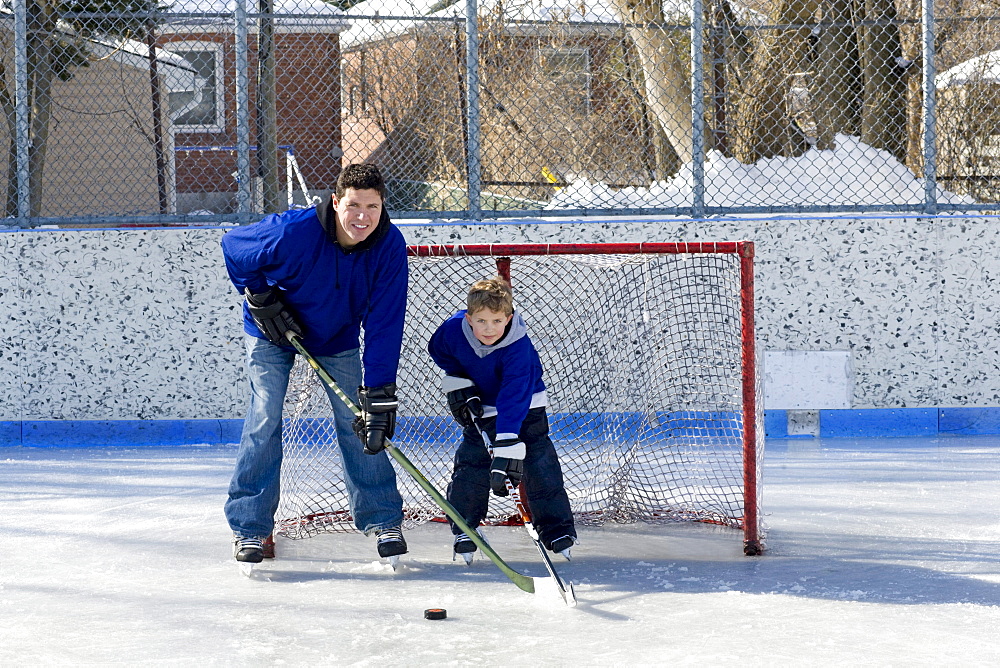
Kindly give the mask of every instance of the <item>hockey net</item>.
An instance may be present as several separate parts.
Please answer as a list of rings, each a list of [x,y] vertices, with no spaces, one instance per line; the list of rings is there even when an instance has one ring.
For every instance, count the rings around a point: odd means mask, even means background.
[[[753,245],[749,242],[729,243],[410,246],[410,283],[405,332],[398,377],[400,404],[395,443],[438,490],[446,490],[461,431],[450,415],[441,387],[442,374],[425,349],[432,332],[448,317],[463,307],[468,287],[477,280],[501,273],[513,283],[516,309],[523,315],[543,365],[552,438],[558,451],[577,524],[702,521],[743,529],[745,553],[761,552],[759,464],[763,455],[762,405],[758,400],[753,311]],[[303,538],[322,532],[353,531],[329,399],[313,371],[300,359],[294,368],[285,406],[284,449],[277,531],[287,538]],[[445,516],[404,470],[396,469],[408,528]],[[518,514],[510,500],[491,496],[489,523],[507,523]]]

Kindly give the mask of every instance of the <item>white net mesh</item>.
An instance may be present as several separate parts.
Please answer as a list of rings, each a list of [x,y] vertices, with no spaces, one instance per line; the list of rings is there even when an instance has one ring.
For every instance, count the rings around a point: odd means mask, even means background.
[[[744,389],[740,256],[734,253],[524,255],[510,257],[509,268],[517,309],[525,319],[544,368],[551,434],[560,456],[566,485],[577,523],[696,520],[744,528],[744,516],[757,518],[758,465],[762,452],[760,408],[755,408],[754,439],[744,434]],[[400,415],[394,442],[437,489],[444,490],[450,478],[451,460],[462,433],[451,417],[440,384],[441,375],[426,351],[427,342],[439,323],[464,306],[465,293],[472,282],[498,273],[497,256],[411,257],[409,301],[399,376]],[[314,373],[301,361],[295,367],[286,405],[279,532],[292,539],[326,531],[352,531],[329,400]],[[405,472],[397,471],[408,527],[443,517],[443,513]],[[506,522],[517,514],[510,500],[491,497],[489,521]],[[745,490],[745,473],[749,475],[751,489]],[[746,513],[746,497],[755,506]]]

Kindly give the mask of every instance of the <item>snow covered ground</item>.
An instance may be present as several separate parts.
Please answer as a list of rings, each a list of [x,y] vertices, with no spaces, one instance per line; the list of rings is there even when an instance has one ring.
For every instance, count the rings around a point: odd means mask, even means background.
[[[552,595],[522,593],[486,560],[469,567],[451,561],[447,527],[433,524],[407,532],[411,550],[397,573],[375,560],[372,539],[345,534],[278,542],[279,557],[245,579],[233,561],[222,508],[236,447],[43,449],[0,448],[0,665],[324,665],[331,666],[520,665],[566,666],[663,665],[728,666],[759,663],[773,665],[996,665],[1000,660],[1000,437],[954,437],[935,439],[769,441],[764,470],[769,553],[757,558],[743,557],[738,532],[702,525],[584,527],[572,562],[556,561],[562,575],[575,583],[579,606],[567,609]],[[545,572],[522,528],[491,528],[487,534],[497,551],[520,571],[539,577]],[[430,606],[448,609],[447,621],[426,621],[421,612]]]

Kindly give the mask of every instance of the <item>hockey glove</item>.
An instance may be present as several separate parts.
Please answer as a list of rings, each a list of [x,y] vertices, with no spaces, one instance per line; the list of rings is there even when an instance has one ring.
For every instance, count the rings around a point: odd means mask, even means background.
[[[523,478],[523,462],[526,452],[525,444],[516,438],[496,440],[493,451],[493,457],[490,469],[490,488],[496,496],[505,497],[509,494],[506,484],[507,479],[516,488]]]
[[[354,431],[364,446],[364,453],[373,455],[379,453],[387,447],[387,439],[391,439],[394,434],[398,401],[396,395],[396,385],[391,383],[378,387],[359,387],[358,394],[362,415],[356,418],[353,424]]]
[[[478,389],[475,385],[466,387],[446,393],[449,407],[456,421],[464,428],[472,427],[475,419],[482,417],[484,412]]]
[[[286,335],[290,330],[301,336],[303,331],[279,296],[279,290],[272,288],[266,292],[257,294],[252,294],[249,289],[245,289],[245,297],[249,312],[261,333],[271,342],[280,345],[289,345]]]

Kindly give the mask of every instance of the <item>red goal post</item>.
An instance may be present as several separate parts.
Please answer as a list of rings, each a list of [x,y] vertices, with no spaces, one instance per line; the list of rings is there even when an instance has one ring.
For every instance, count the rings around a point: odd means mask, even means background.
[[[551,434],[558,451],[577,523],[703,521],[742,529],[745,554],[761,554],[763,547],[759,504],[763,430],[755,347],[752,241],[680,243],[410,245],[410,287],[403,347],[399,369],[400,407],[395,442],[434,485],[445,490],[461,431],[451,418],[440,385],[441,374],[425,352],[428,338],[442,321],[464,306],[465,295],[472,282],[499,273],[513,284],[516,308],[525,319],[544,368]],[[326,398],[307,369],[297,368],[288,394],[278,531],[291,539],[320,532],[352,530]],[[402,471],[398,476],[409,527],[443,515]],[[491,498],[490,522],[502,524],[517,513],[508,499]]]

